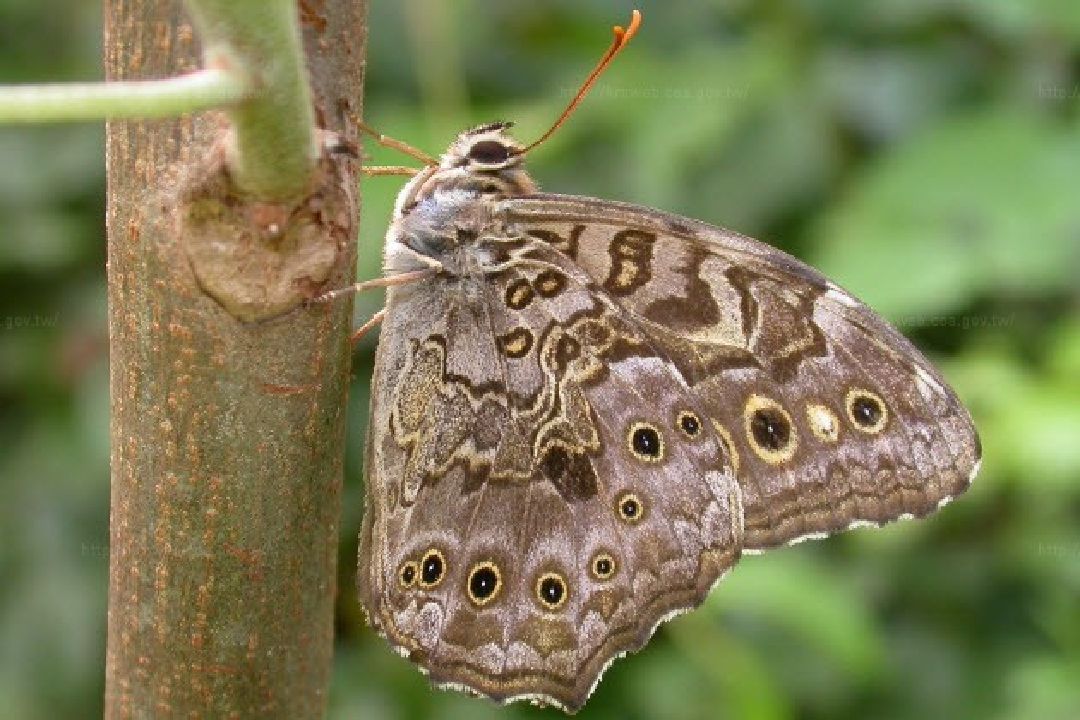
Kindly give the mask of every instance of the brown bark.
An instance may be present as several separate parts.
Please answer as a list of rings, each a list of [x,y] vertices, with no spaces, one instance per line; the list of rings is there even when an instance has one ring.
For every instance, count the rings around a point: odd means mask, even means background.
[[[282,273],[311,271],[291,258],[312,241],[336,248],[318,277],[294,278],[305,292],[353,281],[356,236],[355,164],[336,157],[327,160],[310,197],[292,207],[250,203],[230,194],[212,162],[224,122],[219,114],[207,113],[172,121],[110,123],[108,130],[108,281],[111,364],[112,456],[110,579],[105,717],[320,717],[324,712],[331,667],[336,563],[349,359],[350,302],[298,310],[261,322],[243,322],[203,290],[192,267],[190,200],[194,195],[233,214],[220,240],[251,245],[251,255],[235,248],[208,262],[236,262],[249,289],[253,264],[271,274],[265,286],[283,282]],[[359,110],[363,73],[366,1],[334,0],[300,4],[301,21],[319,125],[350,135],[343,108]],[[175,0],[106,0],[105,66],[109,79],[161,78],[198,67],[197,39]],[[211,269],[227,289],[228,267]]]

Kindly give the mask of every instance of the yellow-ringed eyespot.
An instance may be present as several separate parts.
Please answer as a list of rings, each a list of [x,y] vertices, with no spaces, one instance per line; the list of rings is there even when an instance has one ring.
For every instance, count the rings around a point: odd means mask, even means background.
[[[445,575],[446,565],[446,561],[442,552],[435,548],[430,548],[424,555],[420,563],[420,572],[419,585],[424,588],[430,588],[439,584]]]
[[[536,581],[535,590],[538,601],[546,610],[553,611],[557,610],[564,606],[567,601],[569,594],[565,579],[557,573],[549,572],[540,576]]]
[[[754,394],[748,399],[744,412],[747,440],[757,456],[769,464],[779,464],[790,460],[794,454],[798,443],[796,429],[788,412],[774,399]]]
[[[631,424],[627,434],[628,446],[632,454],[639,459],[648,462],[659,462],[664,458],[665,448],[662,436],[657,428],[652,424],[638,421]]]
[[[702,424],[700,419],[694,412],[684,410],[679,413],[677,417],[677,425],[681,432],[687,437],[692,439],[700,435],[702,428]]]
[[[848,392],[845,400],[845,404],[850,422],[857,430],[870,434],[876,434],[882,431],[888,422],[888,411],[884,400],[877,394],[864,389],[856,388]]]
[[[610,553],[601,551],[597,553],[592,559],[590,565],[590,573],[595,579],[602,580],[607,580],[614,576],[617,570],[617,565],[615,559]]]
[[[631,523],[635,523],[640,521],[644,515],[645,509],[643,504],[637,495],[628,492],[620,495],[616,502],[616,510],[619,516],[625,521]]]
[[[401,565],[398,572],[398,577],[399,583],[402,588],[410,588],[416,581],[419,570],[417,562],[412,560],[408,560]]]
[[[477,606],[482,606],[490,602],[498,595],[502,585],[501,574],[497,565],[490,561],[483,561],[474,565],[468,575],[467,588],[470,600]]]

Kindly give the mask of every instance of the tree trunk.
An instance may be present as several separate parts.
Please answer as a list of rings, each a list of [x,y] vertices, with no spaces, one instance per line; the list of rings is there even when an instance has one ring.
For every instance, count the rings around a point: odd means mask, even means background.
[[[221,114],[207,113],[171,121],[109,123],[107,135],[108,187],[108,288],[110,337],[112,462],[110,575],[105,717],[319,717],[324,713],[331,670],[336,563],[350,355],[351,302],[298,310],[270,320],[244,323],[201,288],[177,213],[192,178],[205,173],[224,125]],[[299,6],[319,125],[351,136],[344,108],[359,112],[363,77],[366,1],[330,0]],[[108,79],[162,78],[198,67],[197,38],[175,0],[106,0],[105,63]],[[320,227],[336,249],[316,285],[336,288],[354,281],[356,163],[332,157],[328,193],[341,211]],[[254,203],[244,209],[254,226],[282,208]],[[272,237],[256,258],[260,261],[303,250],[276,247]],[[250,238],[237,233],[233,255],[242,259]]]

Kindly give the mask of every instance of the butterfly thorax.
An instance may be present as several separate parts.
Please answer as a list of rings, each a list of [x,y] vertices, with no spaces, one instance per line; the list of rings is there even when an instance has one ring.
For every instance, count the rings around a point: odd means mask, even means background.
[[[493,222],[491,209],[497,201],[536,192],[537,186],[523,167],[523,147],[505,132],[510,124],[501,122],[477,127],[460,134],[442,156],[438,165],[427,168],[411,180],[399,194],[386,246],[386,264],[388,271],[401,272],[429,265],[431,260],[438,262],[449,275],[465,275],[489,259],[483,247],[484,230]]]

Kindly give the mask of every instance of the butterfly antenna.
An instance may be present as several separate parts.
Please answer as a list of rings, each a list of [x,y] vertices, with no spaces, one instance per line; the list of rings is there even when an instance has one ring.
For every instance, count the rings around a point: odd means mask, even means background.
[[[613,28],[614,38],[612,44],[586,79],[574,97],[552,126],[538,139],[520,151],[523,155],[549,138],[566,120],[583,100],[597,79],[621,50],[625,47],[636,33],[642,22],[642,16],[640,11],[635,9],[628,27],[617,26]]]

